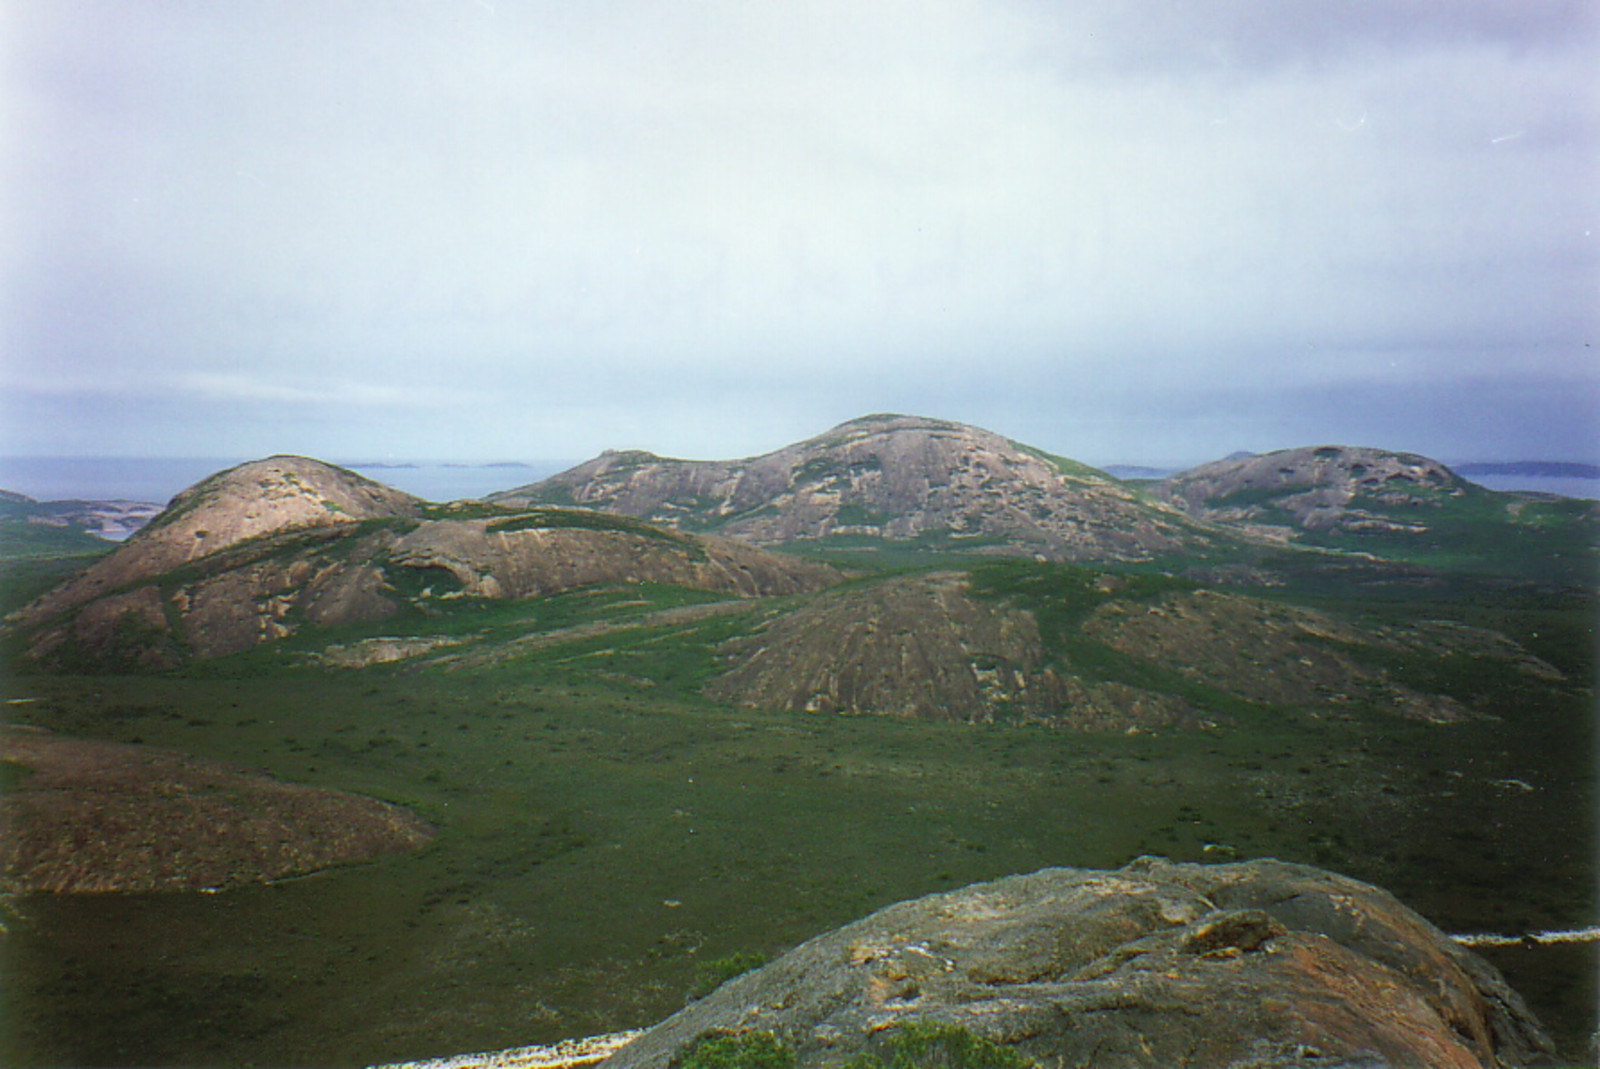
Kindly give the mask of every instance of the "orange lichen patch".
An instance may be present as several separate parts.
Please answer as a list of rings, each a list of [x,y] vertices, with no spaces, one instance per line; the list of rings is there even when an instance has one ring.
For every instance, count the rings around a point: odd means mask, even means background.
[[[1397,973],[1352,953],[1324,936],[1295,932],[1281,939],[1282,955],[1276,969],[1300,996],[1292,1000],[1296,1034],[1308,1047],[1350,1050],[1365,1045],[1376,1047],[1377,1053],[1400,1064],[1424,1064],[1442,1069],[1478,1069],[1494,1062],[1489,1038],[1474,1028],[1464,1035],[1454,1026],[1448,1007],[1421,993]]]

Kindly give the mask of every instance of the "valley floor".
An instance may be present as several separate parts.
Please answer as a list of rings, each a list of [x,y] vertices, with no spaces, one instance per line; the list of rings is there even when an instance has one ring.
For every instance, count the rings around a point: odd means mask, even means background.
[[[1373,716],[1250,722],[1229,730],[1112,734],[768,713],[713,704],[642,680],[601,652],[562,673],[408,671],[399,664],[346,672],[276,669],[266,675],[10,678],[11,719],[67,733],[161,746],[245,763],[286,779],[365,793],[410,807],[439,830],[425,850],[297,880],[209,895],[21,896],[4,945],[9,1020],[0,1059],[5,1064],[368,1065],[499,1049],[647,1026],[673,1011],[707,970],[735,955],[769,956],[892,901],[1045,866],[1115,867],[1142,853],[1196,861],[1273,856],[1325,866],[1383,885],[1448,931],[1517,933],[1593,925],[1592,781],[1586,708],[1568,708],[1531,725],[1488,721],[1439,726]],[[1484,948],[1571,1051],[1593,1027],[1595,944]]]

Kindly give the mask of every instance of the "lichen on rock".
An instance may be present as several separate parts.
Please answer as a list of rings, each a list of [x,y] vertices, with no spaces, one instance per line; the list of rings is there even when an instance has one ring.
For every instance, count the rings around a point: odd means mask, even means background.
[[[1536,1063],[1553,1050],[1543,1029],[1496,971],[1379,888],[1312,867],[1269,860],[1211,866],[1141,858],[1118,870],[1050,869],[900,903],[808,942],[662,1022],[604,1062],[608,1069],[666,1069],[705,1036],[765,1034],[784,1046],[800,1069],[869,1061],[895,1028],[959,1031],[1016,1053],[1017,1064],[1117,1066],[1124,1069],[1303,1065],[1475,1069]]]

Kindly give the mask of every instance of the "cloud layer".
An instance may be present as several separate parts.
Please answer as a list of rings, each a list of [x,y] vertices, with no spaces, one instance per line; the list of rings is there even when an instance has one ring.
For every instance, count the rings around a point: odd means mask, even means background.
[[[6,14],[5,391],[11,452],[304,453],[480,457],[578,456],[619,444],[708,457],[755,452],[870,410],[899,409],[970,420],[1090,460],[1196,461],[1233,450],[1341,439],[1454,456],[1595,455],[1595,37],[1591,5],[1574,3],[1097,3],[1061,5],[1015,0],[753,5],[715,0],[594,5],[432,0],[140,5],[64,0]]]

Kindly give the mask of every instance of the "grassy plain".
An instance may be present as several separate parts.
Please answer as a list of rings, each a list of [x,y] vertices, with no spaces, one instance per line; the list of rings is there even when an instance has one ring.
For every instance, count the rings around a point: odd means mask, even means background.
[[[4,940],[5,1000],[0,1065],[357,1065],[534,1043],[646,1025],[672,1011],[715,961],[772,954],[895,900],[1050,865],[1114,867],[1147,852],[1195,862],[1271,856],[1323,865],[1385,886],[1449,931],[1522,932],[1593,925],[1592,596],[1581,591],[1402,574],[1371,565],[1333,577],[1314,570],[1257,593],[1384,621],[1426,618],[1502,627],[1567,673],[1569,684],[1518,685],[1480,664],[1402,665],[1488,699],[1492,720],[1432,726],[1354,705],[1338,714],[1258,705],[1213,731],[1084,734],[1037,728],[811,716],[718,705],[697,690],[721,665],[715,646],[762,606],[736,600],[712,615],[660,615],[716,600],[674,587],[619,586],[518,603],[464,604],[340,633],[303,632],[288,642],[162,675],[6,677],[9,718],[66,733],[142,743],[243,762],[289,780],[356,790],[411,807],[439,831],[426,850],[364,866],[215,895],[27,896]],[[1594,1023],[1593,946],[1495,952],[1496,960],[1573,1050]],[[332,670],[307,661],[316,648],[376,635],[435,635],[462,641],[459,661]],[[1064,638],[1086,593],[1071,572],[1002,566],[985,580],[1013,597],[1031,590]]]

